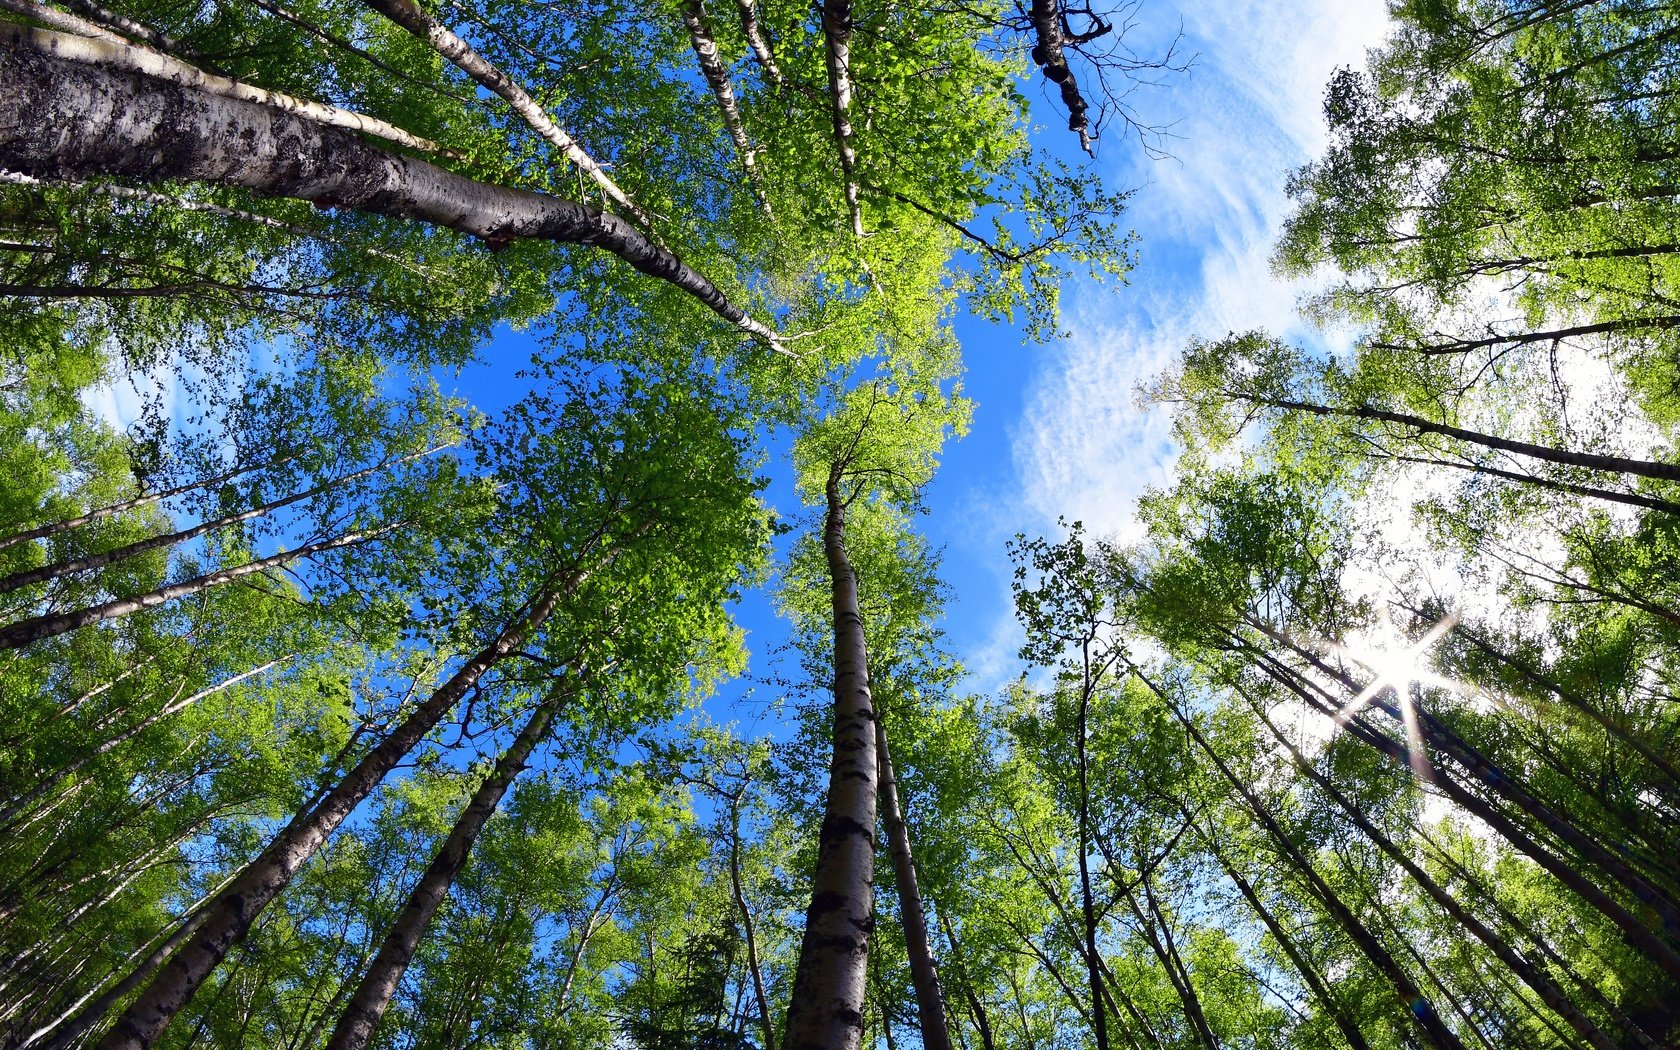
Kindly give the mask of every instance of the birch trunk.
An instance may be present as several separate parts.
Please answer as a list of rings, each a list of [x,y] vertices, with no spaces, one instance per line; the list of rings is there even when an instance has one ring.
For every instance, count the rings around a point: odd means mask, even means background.
[[[29,0],[0,0],[0,7],[34,18],[74,35],[38,31],[10,25],[4,29],[15,37],[20,32],[48,38],[45,46],[57,57],[115,72],[120,71],[160,79],[203,94],[275,108],[320,125],[369,135],[420,152],[449,157],[459,156],[454,151],[375,117],[261,88],[207,72],[160,51],[127,40],[96,25]]]
[[[547,618],[564,594],[581,576],[574,573],[569,586],[548,588],[527,610],[465,664],[352,769],[310,811],[298,814],[287,828],[208,906],[206,921],[135,1000],[98,1045],[101,1050],[144,1050],[152,1045],[233,946],[241,941],[260,912],[279,895],[295,874],[361,802],[367,798],[393,767],[403,760],[485,673],[518,648]]]
[[[367,5],[431,47],[485,88],[503,99],[526,124],[557,148],[648,233],[653,231],[653,220],[610,178],[599,164],[571,138],[519,84],[479,54],[464,40],[434,19],[411,0],[363,0]]]
[[[906,824],[900,808],[896,782],[884,729],[878,718],[875,725],[881,816],[886,829],[897,889],[911,974],[915,990],[923,1047],[927,1050],[952,1050],[943,994],[928,932],[925,909],[920,893]]]
[[[534,749],[540,743],[565,697],[558,686],[539,706],[471,798],[440,849],[410,893],[374,958],[340,1017],[326,1045],[327,1050],[361,1050],[369,1044],[425,932],[464,865],[477,838]]]
[[[762,32],[757,17],[755,0],[735,0],[743,34],[750,48],[772,83],[779,88],[784,87],[785,79]]]
[[[183,543],[215,530],[259,518],[392,466],[396,466],[441,450],[434,448],[370,467],[244,511],[205,522],[187,529],[146,538],[102,553],[42,566],[0,577],[0,595],[23,587],[72,574],[96,569],[148,551]]]
[[[843,193],[855,237],[862,238],[865,234],[862,218],[856,169],[856,154],[851,116],[853,89],[849,68],[849,40],[852,30],[852,8],[849,0],[823,0],[821,7],[821,22],[825,40],[825,63],[829,84],[832,119],[843,179]]]
[[[341,129],[325,127],[282,109],[213,95],[155,78],[73,62],[54,54],[59,45],[77,38],[19,26],[0,26],[0,94],[9,104],[0,110],[0,165],[33,177],[58,180],[120,175],[151,181],[180,179],[243,186],[266,195],[307,200],[317,205],[427,222],[481,238],[494,247],[522,238],[603,247],[644,274],[673,284],[746,333],[785,353],[774,332],[733,304],[715,285],[616,215],[569,200],[475,181],[420,160],[378,148]]]
[[[358,545],[396,527],[387,526],[378,530],[350,533],[200,576],[133,597],[113,600],[97,605],[63,613],[47,614],[24,620],[0,630],[0,649],[17,648],[99,622],[125,617],[134,613],[302,558],[327,551]]]
[[[832,585],[835,679],[834,749],[824,818],[819,836],[818,859],[792,994],[783,1050],[858,1050],[864,1031],[863,1007],[870,936],[873,930],[872,884],[877,800],[874,719],[856,577],[844,549],[845,508],[834,476],[828,482],[824,544]]]
[[[703,0],[683,0],[681,11],[691,44],[704,77],[716,101],[752,192],[761,209],[767,217],[774,217],[759,176],[754,151],[747,137],[727,70],[721,60],[716,42],[706,22]]]

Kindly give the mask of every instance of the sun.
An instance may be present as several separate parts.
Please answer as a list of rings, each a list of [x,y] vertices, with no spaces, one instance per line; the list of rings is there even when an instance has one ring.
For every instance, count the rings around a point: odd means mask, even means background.
[[[1429,653],[1457,622],[1458,614],[1453,611],[1436,623],[1416,642],[1408,642],[1392,624],[1385,609],[1382,618],[1384,641],[1335,645],[1336,651],[1371,672],[1372,678],[1358,695],[1340,709],[1335,717],[1336,724],[1345,726],[1348,720],[1386,691],[1393,690],[1406,732],[1409,764],[1421,781],[1433,782],[1435,778],[1421,726],[1421,719],[1412,688],[1414,684],[1453,688],[1457,684],[1433,672],[1429,666]]]

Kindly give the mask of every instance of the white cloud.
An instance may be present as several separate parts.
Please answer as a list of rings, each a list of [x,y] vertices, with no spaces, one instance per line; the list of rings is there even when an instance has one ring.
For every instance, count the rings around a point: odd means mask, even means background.
[[[1246,0],[1184,0],[1175,11],[1150,9],[1146,17],[1167,22],[1182,18],[1187,49],[1198,54],[1194,69],[1147,99],[1171,112],[1144,114],[1153,122],[1173,124],[1172,160],[1142,161],[1134,145],[1112,141],[1108,151],[1124,154],[1110,178],[1118,184],[1140,185],[1128,212],[1140,235],[1140,261],[1130,286],[1112,290],[1083,286],[1068,289],[1069,326],[1075,334],[1046,354],[1014,433],[1015,456],[1026,513],[1047,526],[1059,515],[1083,520],[1096,533],[1132,535],[1136,500],[1145,488],[1168,482],[1175,458],[1165,413],[1135,408],[1133,390],[1168,366],[1189,339],[1261,327],[1282,333],[1298,327],[1294,307],[1300,288],[1273,278],[1267,259],[1288,205],[1284,190],[1287,173],[1323,148],[1320,105],[1324,85],[1335,66],[1363,64],[1365,50],[1380,42],[1387,25],[1381,0],[1322,0],[1311,7]]]

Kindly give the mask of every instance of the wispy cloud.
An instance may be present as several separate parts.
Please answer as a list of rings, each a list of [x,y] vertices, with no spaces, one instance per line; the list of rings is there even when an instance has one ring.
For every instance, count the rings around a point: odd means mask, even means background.
[[[1362,64],[1365,50],[1381,41],[1387,23],[1381,0],[1322,0],[1314,5],[1261,3],[1257,0],[1186,0],[1174,10],[1154,9],[1152,20],[1182,19],[1186,47],[1198,55],[1193,71],[1151,97],[1163,112],[1147,114],[1154,122],[1171,123],[1173,160],[1149,162],[1116,140],[1113,182],[1139,186],[1128,211],[1140,235],[1140,260],[1129,287],[1069,289],[1069,325],[1074,334],[1045,357],[1014,433],[1014,452],[1027,514],[1048,525],[1058,516],[1083,520],[1096,533],[1133,534],[1136,499],[1146,488],[1169,481],[1175,457],[1164,412],[1136,408],[1133,390],[1167,368],[1188,340],[1262,326],[1283,333],[1297,327],[1294,305],[1299,289],[1272,276],[1267,257],[1288,205],[1284,190],[1287,173],[1323,148],[1320,102],[1324,85],[1335,66]]]

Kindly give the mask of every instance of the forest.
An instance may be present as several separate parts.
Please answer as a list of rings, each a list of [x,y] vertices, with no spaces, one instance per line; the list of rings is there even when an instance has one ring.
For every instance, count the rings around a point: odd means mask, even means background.
[[[1668,0],[1391,0],[1387,39],[1323,86],[1324,151],[1293,172],[1271,267],[1310,290],[1300,306],[1323,340],[1263,330],[1200,333],[1136,397],[1172,423],[1175,469],[1136,504],[1136,534],[1026,529],[992,556],[1012,582],[1019,651],[1002,687],[982,684],[945,627],[952,592],[924,494],[974,417],[959,331],[994,323],[1038,354],[1068,333],[1067,282],[1101,281],[1122,298],[1146,248],[1094,152],[1170,153],[1136,91],[1178,91],[1193,56],[1139,43],[1145,3],[847,0],[0,0],[0,1050],[259,1048],[266,1050],[1087,1050],[1661,1050],[1680,1046],[1680,301],[1680,67],[1680,5]],[[786,640],[769,646],[741,620],[754,600],[774,608]],[[138,392],[131,423],[99,407],[116,385]]]

